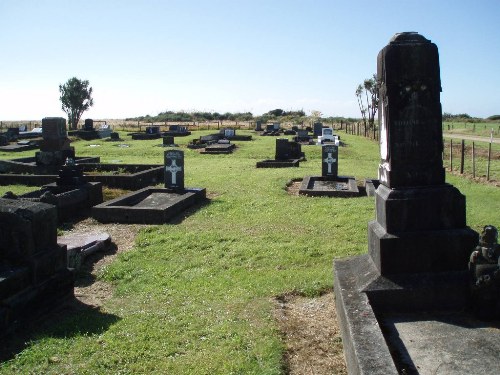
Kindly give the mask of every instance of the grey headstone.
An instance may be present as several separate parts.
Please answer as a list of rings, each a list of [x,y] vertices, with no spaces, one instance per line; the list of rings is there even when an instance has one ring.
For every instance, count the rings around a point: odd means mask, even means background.
[[[165,187],[171,189],[180,190],[184,190],[184,152],[179,150],[169,150],[164,152],[165,178]]]

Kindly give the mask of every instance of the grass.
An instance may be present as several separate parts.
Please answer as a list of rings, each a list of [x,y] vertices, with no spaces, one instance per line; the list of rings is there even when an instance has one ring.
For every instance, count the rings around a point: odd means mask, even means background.
[[[273,316],[272,297],[290,292],[315,296],[332,289],[332,260],[362,253],[367,251],[367,221],[374,219],[374,200],[368,197],[349,199],[313,198],[289,195],[284,188],[288,180],[321,173],[320,147],[303,146],[308,160],[298,168],[280,169],[255,169],[256,161],[274,157],[274,137],[256,137],[250,142],[236,142],[239,149],[232,155],[203,155],[183,147],[192,136],[176,140],[186,152],[186,187],[207,187],[211,202],[177,224],[146,226],[139,232],[134,249],[119,255],[115,261],[100,271],[99,279],[114,285],[114,294],[99,311],[82,311],[36,331],[31,340],[12,359],[0,364],[0,373],[88,374],[101,373],[126,374],[133,373],[175,374],[283,374],[283,343]],[[499,226],[500,191],[497,187],[483,185],[455,176],[449,176],[448,180],[467,196],[468,225],[479,231],[485,223]],[[162,141],[129,141],[131,148],[117,148],[113,143],[101,141],[75,141],[77,156],[100,155],[103,162],[119,160],[123,163],[162,163],[164,148],[154,146]],[[377,176],[378,146],[376,142],[356,136],[340,134],[346,145],[339,150],[339,174],[353,175],[360,179]],[[0,195],[7,189],[20,193],[26,187],[1,186]],[[194,132],[195,138],[209,132]],[[89,144],[102,145],[91,148]]]

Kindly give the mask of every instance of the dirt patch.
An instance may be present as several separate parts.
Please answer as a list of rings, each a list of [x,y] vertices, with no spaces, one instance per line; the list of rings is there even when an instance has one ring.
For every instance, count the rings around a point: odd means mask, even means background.
[[[287,182],[286,188],[287,192],[291,195],[297,195],[299,194],[300,186],[302,182],[302,179],[298,180],[293,180],[288,183]]]
[[[95,307],[101,307],[105,301],[112,296],[113,291],[111,285],[103,281],[97,280],[97,275],[102,268],[114,260],[118,253],[130,250],[135,245],[135,238],[139,230],[143,226],[134,224],[119,224],[113,223],[107,224],[103,224],[91,218],[89,218],[75,224],[68,233],[90,233],[98,231],[107,232],[111,237],[113,245],[110,249],[105,252],[98,252],[93,254],[86,258],[77,274],[75,282],[74,294],[77,300],[88,306]]]
[[[291,375],[300,374],[347,374],[341,336],[337,321],[333,292],[329,292],[317,298],[307,298],[291,294],[282,296],[275,299],[275,317],[281,330],[286,347],[285,359],[286,373]]]

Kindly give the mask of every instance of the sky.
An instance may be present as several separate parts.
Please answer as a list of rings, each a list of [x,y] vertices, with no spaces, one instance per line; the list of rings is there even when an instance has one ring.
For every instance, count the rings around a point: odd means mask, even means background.
[[[377,55],[395,33],[415,30],[437,45],[439,50],[442,88],[441,100],[443,111],[454,114],[464,113],[483,118],[500,113],[500,0],[355,0],[84,0],[0,0],[0,120],[40,120],[44,117],[67,117],[61,108],[59,86],[73,77],[89,81],[93,91],[94,104],[81,118],[114,119],[157,114],[164,111],[250,112],[259,115],[273,109],[319,111],[325,116],[360,117],[355,92],[357,86],[376,72]]]

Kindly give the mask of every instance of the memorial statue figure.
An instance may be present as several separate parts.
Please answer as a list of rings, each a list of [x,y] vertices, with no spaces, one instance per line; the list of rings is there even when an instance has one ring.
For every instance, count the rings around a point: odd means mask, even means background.
[[[469,269],[471,277],[471,288],[473,307],[477,314],[483,318],[500,318],[500,246],[498,243],[498,229],[492,225],[488,225],[483,228],[478,245],[471,254],[469,264]]]

